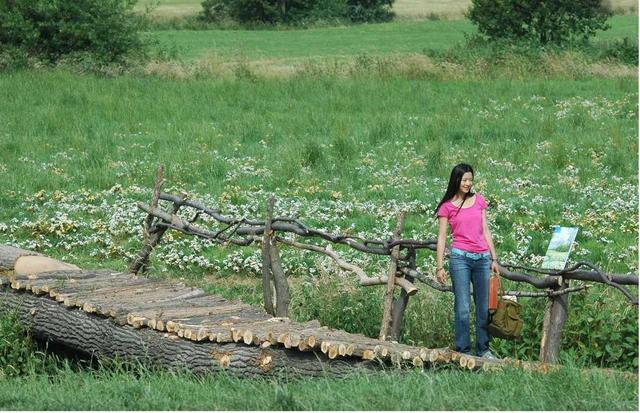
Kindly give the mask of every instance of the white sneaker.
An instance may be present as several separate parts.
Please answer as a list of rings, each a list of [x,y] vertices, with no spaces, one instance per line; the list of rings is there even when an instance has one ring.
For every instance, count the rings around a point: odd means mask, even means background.
[[[489,350],[484,353],[483,353],[481,357],[490,360],[497,360],[497,359]]]

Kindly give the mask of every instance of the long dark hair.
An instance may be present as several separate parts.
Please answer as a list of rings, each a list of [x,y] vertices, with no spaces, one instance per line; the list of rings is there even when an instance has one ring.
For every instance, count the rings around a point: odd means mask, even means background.
[[[461,181],[464,174],[468,172],[475,176],[472,166],[464,163],[460,163],[454,167],[451,173],[447,189],[445,194],[433,213],[436,217],[439,209],[444,203],[452,199],[457,193],[460,187]],[[474,195],[474,193],[470,191],[465,194],[462,202],[456,214],[459,212],[467,198]]]

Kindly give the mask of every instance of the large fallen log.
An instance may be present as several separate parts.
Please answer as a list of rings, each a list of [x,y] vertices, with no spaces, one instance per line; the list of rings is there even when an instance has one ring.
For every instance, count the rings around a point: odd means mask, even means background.
[[[365,372],[377,363],[355,360],[330,360],[323,353],[303,352],[278,348],[264,348],[231,342],[223,344],[207,341],[197,342],[180,338],[175,334],[163,333],[150,329],[137,329],[128,325],[119,325],[109,318],[89,313],[77,308],[68,308],[46,296],[35,296],[13,290],[4,285],[0,287],[0,311],[13,310],[30,331],[35,339],[53,344],[85,357],[126,358],[147,364],[175,369],[184,368],[198,374],[225,370],[235,375],[267,375],[280,374],[285,371],[304,376],[317,376],[325,374],[341,376],[360,368]]]
[[[170,368],[185,368],[196,373],[205,373],[223,370],[239,375],[270,375],[284,373],[305,376],[333,375],[340,376],[358,369],[369,372],[380,363],[354,358],[332,360],[320,352],[303,352],[293,349],[248,345],[243,340],[213,341],[184,339],[185,329],[169,332],[158,326],[156,319],[133,320],[130,313],[115,314],[111,308],[99,309],[100,304],[108,304],[109,290],[117,291],[128,275],[107,270],[81,270],[74,266],[23,249],[0,245],[0,271],[5,271],[5,276],[0,276],[0,311],[14,311],[36,340],[52,344],[84,357],[94,357],[134,359],[145,364]],[[175,300],[182,299],[181,303],[196,303],[202,294],[187,287],[182,296],[175,296],[166,312],[176,311]],[[76,290],[83,283],[90,284],[93,295],[98,292],[105,298],[90,306]],[[149,279],[139,279],[134,286],[151,284]],[[153,324],[150,328],[136,328],[136,324],[128,321],[141,322],[138,326]],[[249,306],[242,311],[248,316]],[[135,308],[141,308],[141,303],[136,303]],[[207,302],[212,303],[211,297],[207,297]],[[156,300],[154,308],[159,306]]]

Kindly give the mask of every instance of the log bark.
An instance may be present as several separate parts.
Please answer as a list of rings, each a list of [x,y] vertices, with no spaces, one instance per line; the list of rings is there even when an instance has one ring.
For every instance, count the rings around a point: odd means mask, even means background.
[[[294,350],[264,348],[235,343],[220,344],[208,341],[198,342],[178,338],[175,334],[161,333],[147,328],[137,329],[126,325],[122,326],[115,323],[110,319],[87,313],[79,309],[65,307],[46,296],[36,296],[9,289],[5,286],[0,286],[0,311],[14,310],[23,324],[29,327],[35,339],[65,348],[86,357],[119,357],[137,360],[148,365],[176,368],[185,367],[198,375],[223,370],[237,376],[268,376],[281,374],[286,371],[301,376],[320,376],[326,374],[342,376],[357,369],[367,372],[376,367],[374,363],[352,359],[333,361],[319,352],[301,352]]]
[[[381,327],[379,336],[380,340],[386,340],[389,333],[391,319],[391,315],[393,299],[393,294],[395,283],[397,268],[397,263],[399,255],[399,250],[400,246],[396,245],[391,250],[390,261],[388,273],[388,278],[387,289],[384,298],[384,303]],[[399,239],[402,231],[404,218],[404,212],[398,213],[396,227],[392,236],[392,242]]]
[[[563,329],[568,315],[569,298],[569,294],[564,294],[550,297],[544,316],[541,342],[539,358],[541,362],[548,363],[558,363]],[[557,289],[568,289],[568,283],[564,282],[562,286],[555,287]]]

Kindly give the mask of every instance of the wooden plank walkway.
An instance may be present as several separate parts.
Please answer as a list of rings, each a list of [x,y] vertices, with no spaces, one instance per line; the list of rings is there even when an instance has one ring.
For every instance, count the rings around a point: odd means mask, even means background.
[[[200,289],[186,286],[181,282],[140,277],[130,273],[105,270],[68,269],[39,272],[31,271],[22,275],[8,270],[11,265],[10,261],[32,253],[19,254],[21,250],[5,246],[0,246],[7,263],[0,264],[0,271],[4,268],[5,274],[0,276],[0,284],[7,284],[13,289],[31,293],[37,296],[47,295],[62,305],[110,318],[119,325],[129,325],[135,328],[147,328],[162,332],[174,334],[183,339],[199,342],[206,341],[221,343],[242,343],[263,348],[276,346],[303,351],[321,351],[330,359],[353,357],[365,360],[382,359],[398,363],[405,361],[417,366],[422,366],[424,362],[449,361],[451,352],[417,347],[383,341],[322,326],[317,321],[295,322],[287,318],[274,318],[260,308],[248,305],[236,300],[228,300],[220,296],[206,293]]]

